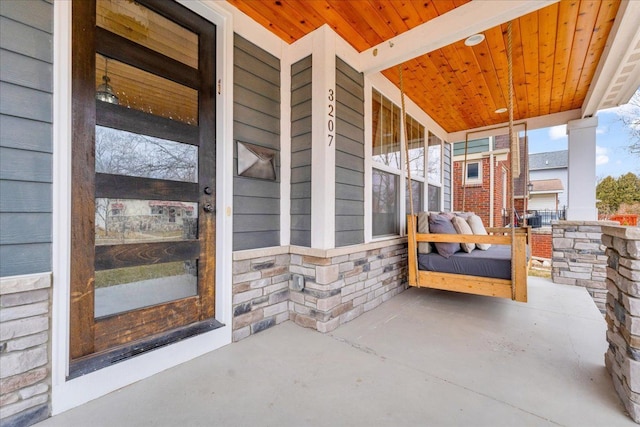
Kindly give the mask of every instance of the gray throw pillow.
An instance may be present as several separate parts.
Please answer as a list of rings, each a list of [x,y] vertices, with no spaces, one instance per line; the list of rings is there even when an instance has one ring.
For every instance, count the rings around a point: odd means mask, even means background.
[[[429,217],[429,228],[431,233],[436,234],[457,234],[452,222],[446,217],[442,215],[437,215],[431,214]],[[453,254],[461,250],[460,243],[450,243],[436,242],[434,245],[438,253],[442,256],[448,259]]]

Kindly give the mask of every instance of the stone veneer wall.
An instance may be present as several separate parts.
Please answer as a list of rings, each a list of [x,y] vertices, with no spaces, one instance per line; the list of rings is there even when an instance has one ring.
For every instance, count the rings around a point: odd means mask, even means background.
[[[289,292],[290,274],[289,270],[290,258],[287,247],[281,247],[274,250],[257,250],[238,252],[234,253],[233,274],[233,341],[237,341],[289,319]]]
[[[406,276],[407,254],[406,243],[366,249],[355,245],[355,252],[343,253],[337,251],[335,256],[319,257],[292,254],[290,270],[294,274],[304,275],[306,287],[301,291],[290,290],[290,317],[296,324],[323,332],[328,332],[374,308],[406,289]]]
[[[554,283],[572,285],[585,287],[601,312],[605,314],[605,309],[607,294],[605,279],[606,275],[607,256],[605,254],[605,248],[601,240],[601,227],[607,225],[617,225],[617,223],[609,221],[553,221],[552,226],[553,251],[552,266],[552,279]]]
[[[0,278],[0,423],[3,427],[31,425],[50,416],[50,320],[51,274],[38,274]]]
[[[607,273],[607,288],[609,292],[607,298],[606,311],[608,349],[605,355],[605,364],[612,377],[615,388],[630,415],[636,422],[640,424],[640,228],[636,227],[610,226],[602,226],[602,241],[607,247],[608,262]]]
[[[292,246],[235,252],[233,266],[233,340],[237,341],[287,320],[292,320],[299,325],[315,329],[321,332],[328,332],[370,310],[402,291],[406,288],[406,238],[326,250],[321,250]],[[297,291],[290,288],[292,275],[302,275],[305,285],[303,290]]]

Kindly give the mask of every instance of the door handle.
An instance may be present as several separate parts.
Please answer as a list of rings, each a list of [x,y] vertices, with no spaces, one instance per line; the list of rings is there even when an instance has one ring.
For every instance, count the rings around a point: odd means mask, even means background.
[[[208,213],[213,213],[215,212],[215,208],[209,203],[205,203],[203,206],[203,210]]]

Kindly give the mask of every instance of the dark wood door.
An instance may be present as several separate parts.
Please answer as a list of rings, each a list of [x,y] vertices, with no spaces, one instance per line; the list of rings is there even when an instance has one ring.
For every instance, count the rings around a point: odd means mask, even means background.
[[[181,338],[179,331],[214,318],[215,260],[215,26],[174,1],[154,0],[122,1],[99,0],[73,2],[73,80],[72,211],[70,351],[71,362],[135,345],[142,349],[146,341],[157,347],[159,337]]]

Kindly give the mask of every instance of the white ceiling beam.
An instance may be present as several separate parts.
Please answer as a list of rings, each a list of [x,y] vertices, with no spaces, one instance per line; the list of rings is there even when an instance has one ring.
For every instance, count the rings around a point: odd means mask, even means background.
[[[525,122],[527,131],[561,125],[566,125],[569,121],[581,118],[581,109],[575,109],[567,111],[541,116],[534,117],[522,120],[515,120],[515,130],[520,131],[525,131]],[[446,141],[451,143],[465,141],[466,134],[470,133],[469,139],[477,139],[491,136],[502,135],[508,132],[508,122],[486,126],[467,130],[449,133]]]
[[[621,4],[596,71],[595,76],[588,91],[582,110],[582,117],[593,116],[600,109],[613,107],[627,103],[640,85],[640,32],[637,25],[640,21],[640,2],[635,1],[621,2]]]
[[[474,0],[416,27],[360,53],[363,70],[365,74],[375,73],[420,56],[496,26],[545,7],[560,0]]]

